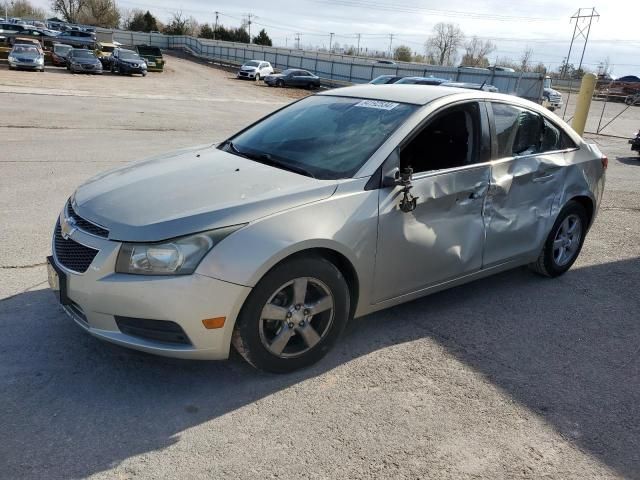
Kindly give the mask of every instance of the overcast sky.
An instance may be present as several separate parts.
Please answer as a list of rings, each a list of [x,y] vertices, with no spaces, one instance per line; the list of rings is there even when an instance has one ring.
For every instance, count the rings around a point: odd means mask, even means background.
[[[588,6],[574,0],[530,0],[521,3],[513,0],[486,0],[482,3],[468,0],[402,0],[396,3],[389,0],[300,0],[296,1],[274,0],[220,0],[216,2],[200,0],[115,0],[122,9],[148,9],[165,23],[173,11],[180,10],[188,16],[192,15],[201,23],[215,21],[214,9],[221,12],[220,22],[226,26],[239,26],[243,16],[249,13],[256,15],[251,34],[264,27],[277,45],[293,45],[296,32],[300,32],[301,45],[328,45],[330,31],[335,33],[334,41],[344,45],[356,45],[356,33],[361,33],[361,48],[386,50],[389,46],[389,34],[394,34],[393,46],[407,45],[417,52],[424,53],[424,42],[435,24],[442,21],[458,23],[468,37],[475,35],[493,40],[499,49],[490,56],[519,58],[525,48],[530,47],[534,50],[533,61],[543,61],[551,69],[556,69],[567,54],[574,27],[569,18],[581,7]],[[609,57],[615,75],[640,74],[640,40],[637,29],[640,12],[640,2],[609,0],[595,7],[601,18],[594,20],[584,60],[585,66],[595,70],[600,62]],[[571,55],[571,62],[578,66],[583,43],[577,41]],[[32,3],[48,8],[49,0],[36,0]]]

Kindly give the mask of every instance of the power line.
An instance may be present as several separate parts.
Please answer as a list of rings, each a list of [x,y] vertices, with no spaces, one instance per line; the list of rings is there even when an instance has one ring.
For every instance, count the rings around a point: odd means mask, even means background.
[[[515,21],[532,22],[550,22],[550,17],[511,16],[509,15],[502,15],[480,12],[467,12],[451,10],[422,8],[409,5],[395,4],[389,4],[366,0],[313,0],[317,2],[334,5],[370,9],[403,13],[420,13],[450,17],[470,18],[512,22]]]

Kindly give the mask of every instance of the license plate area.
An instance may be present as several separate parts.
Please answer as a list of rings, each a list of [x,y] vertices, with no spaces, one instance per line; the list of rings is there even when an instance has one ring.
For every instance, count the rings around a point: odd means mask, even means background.
[[[58,299],[59,302],[63,305],[69,305],[71,302],[67,295],[67,274],[57,267],[52,257],[50,255],[47,259],[47,273],[49,286]]]

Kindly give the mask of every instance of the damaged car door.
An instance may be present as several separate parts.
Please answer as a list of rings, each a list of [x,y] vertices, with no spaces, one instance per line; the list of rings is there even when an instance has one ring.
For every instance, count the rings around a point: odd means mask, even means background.
[[[487,228],[483,266],[487,268],[512,260],[537,257],[540,248],[552,225],[552,206],[561,194],[564,183],[565,163],[563,151],[566,141],[562,131],[540,115],[524,108],[492,101],[488,106],[493,130],[493,145],[491,181],[485,209],[485,221]]]
[[[463,102],[437,111],[407,137],[383,165],[383,184],[379,192],[379,223],[374,285],[374,299],[376,303],[421,290],[477,271],[481,269],[485,230],[483,214],[483,207],[490,180],[490,138],[488,120],[484,104],[479,102]]]

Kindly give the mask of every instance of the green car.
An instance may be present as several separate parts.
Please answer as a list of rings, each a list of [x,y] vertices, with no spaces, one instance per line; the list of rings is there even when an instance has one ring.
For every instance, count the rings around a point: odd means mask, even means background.
[[[140,57],[144,58],[147,64],[147,71],[163,71],[164,66],[165,62],[162,55],[160,48],[152,46],[142,45],[136,46],[136,50]]]

